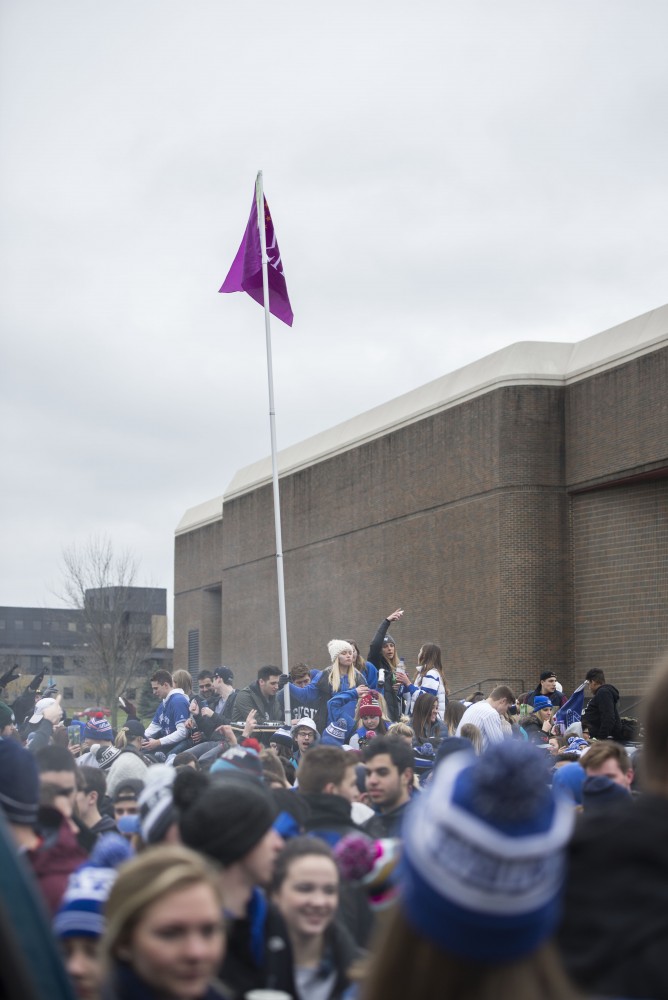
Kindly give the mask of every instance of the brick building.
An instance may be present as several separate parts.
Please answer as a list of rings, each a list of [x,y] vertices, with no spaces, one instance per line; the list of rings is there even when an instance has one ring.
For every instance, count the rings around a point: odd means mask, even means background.
[[[668,647],[668,306],[577,343],[517,343],[281,452],[279,462],[290,662],[327,663],[326,641],[333,636],[355,638],[365,648],[382,617],[401,604],[407,613],[393,633],[408,665],[413,665],[421,641],[436,641],[443,647],[452,691],[506,679],[518,688],[532,686],[540,669],[555,668],[567,688],[580,682],[588,668],[601,665],[628,701],[642,694],[656,656]],[[175,664],[194,668],[225,663],[234,667],[241,682],[252,679],[261,663],[280,662],[270,459],[239,471],[223,495],[188,511],[175,530]]]
[[[89,663],[93,653],[88,616],[82,610],[74,608],[50,608],[0,607],[0,674],[16,663],[22,672],[20,678],[9,685],[6,694],[7,700],[12,701],[25,687],[30,678],[44,670],[46,683],[52,682],[58,685],[66,710],[70,712],[99,702],[99,695]],[[132,680],[126,691],[129,699],[135,699],[150,673],[158,667],[172,668],[172,651],[167,644],[167,592],[165,588],[121,587],[86,590],[86,602],[103,616],[115,590],[121,590],[127,627],[148,650],[139,675]]]

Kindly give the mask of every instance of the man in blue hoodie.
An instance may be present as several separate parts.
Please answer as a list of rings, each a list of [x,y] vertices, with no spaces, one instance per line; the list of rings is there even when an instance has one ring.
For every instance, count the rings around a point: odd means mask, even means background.
[[[179,743],[187,739],[189,735],[186,723],[190,716],[188,699],[182,690],[173,686],[172,674],[162,668],[153,674],[150,681],[153,694],[161,700],[152,721],[145,731],[145,740],[141,749],[151,752],[161,750],[168,752]]]

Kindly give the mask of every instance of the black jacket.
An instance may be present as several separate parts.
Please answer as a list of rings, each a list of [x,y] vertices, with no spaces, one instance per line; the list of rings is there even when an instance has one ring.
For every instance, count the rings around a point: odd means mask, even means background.
[[[401,837],[401,829],[406,811],[410,803],[410,798],[409,800],[391,811],[384,813],[378,812],[367,820],[362,825],[362,830],[374,839],[393,838],[397,838]]]
[[[228,934],[227,951],[219,974],[227,994],[234,1000],[242,998],[251,990],[263,989],[284,991],[293,997],[297,996],[293,974],[293,958],[286,926],[278,909],[266,899],[263,893],[255,889],[245,918],[233,921]]]
[[[579,817],[568,852],[568,869],[562,919],[558,940],[566,968],[575,982],[593,996],[668,999],[668,974],[666,963],[668,946],[668,798],[643,794],[630,805],[625,803],[603,813],[584,813]]]
[[[385,671],[385,678],[383,686],[379,683],[379,690],[385,698],[390,721],[395,722],[400,721],[402,712],[401,707],[401,701],[394,689],[393,684],[397,682],[391,664],[387,661],[382,652],[384,638],[390,627],[389,619],[384,619],[371,642],[367,658],[377,669]]]
[[[318,793],[306,794],[298,793],[309,805],[309,813],[304,823],[305,831],[327,842],[331,847],[335,846],[342,837],[352,834],[364,835],[364,831],[351,819],[351,803],[342,796],[336,794]],[[373,929],[373,919],[366,892],[356,884],[342,880],[340,888],[340,897],[338,919],[355,940],[365,946]]]
[[[543,723],[535,713],[521,719],[520,724],[530,742],[538,744],[547,744],[549,741],[550,733],[543,730]]]
[[[610,684],[603,684],[596,692],[588,704],[584,713],[582,721],[587,723],[591,737],[600,740],[611,737],[615,740],[620,740],[622,735],[622,725],[618,708],[619,694],[617,688]]]

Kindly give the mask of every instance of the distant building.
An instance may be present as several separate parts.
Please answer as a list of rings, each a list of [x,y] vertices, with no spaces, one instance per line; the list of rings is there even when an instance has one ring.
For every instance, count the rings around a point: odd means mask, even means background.
[[[422,641],[441,644],[452,692],[506,679],[518,689],[534,685],[541,670],[555,668],[566,689],[580,683],[589,667],[596,666],[629,698],[644,693],[655,657],[668,647],[668,310],[667,306],[577,343],[517,343],[281,452],[279,462],[290,662],[326,663],[326,641],[334,636],[356,639],[364,651],[382,616],[401,604],[407,613],[393,632],[408,666],[413,666]],[[175,661],[192,668],[228,663],[244,683],[262,663],[280,663],[271,473],[268,459],[237,472],[225,494],[187,511],[175,531]]]
[[[87,659],[91,654],[89,638],[90,628],[85,614],[77,609],[8,607],[0,607],[0,674],[16,662],[21,670],[21,677],[8,688],[7,698],[15,697],[32,677],[45,668],[45,686],[51,677],[59,688],[66,708],[81,708],[94,704],[98,696],[95,686],[87,672]],[[167,647],[167,591],[162,588],[132,587],[127,596],[127,623],[130,630],[145,635],[150,652],[140,675],[134,679],[127,692],[131,700],[138,695],[138,689],[153,670],[163,666],[171,670],[173,651]],[[104,588],[86,591],[86,601],[103,616],[118,588]]]

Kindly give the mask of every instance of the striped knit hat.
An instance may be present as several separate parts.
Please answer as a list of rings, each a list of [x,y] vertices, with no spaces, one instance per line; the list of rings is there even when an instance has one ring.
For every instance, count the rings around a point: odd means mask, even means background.
[[[89,739],[96,742],[103,741],[113,741],[113,731],[109,722],[104,716],[100,715],[89,719],[86,725],[84,733],[84,739]]]
[[[458,753],[446,759],[436,770],[429,789],[417,798],[404,824],[404,865],[403,906],[410,923],[425,937],[452,954],[471,961],[496,964],[513,961],[532,952],[554,931],[559,915],[559,899],[564,873],[564,851],[574,820],[573,808],[552,795],[545,758],[532,744],[509,741],[491,747],[480,757],[472,760],[468,754]]]

